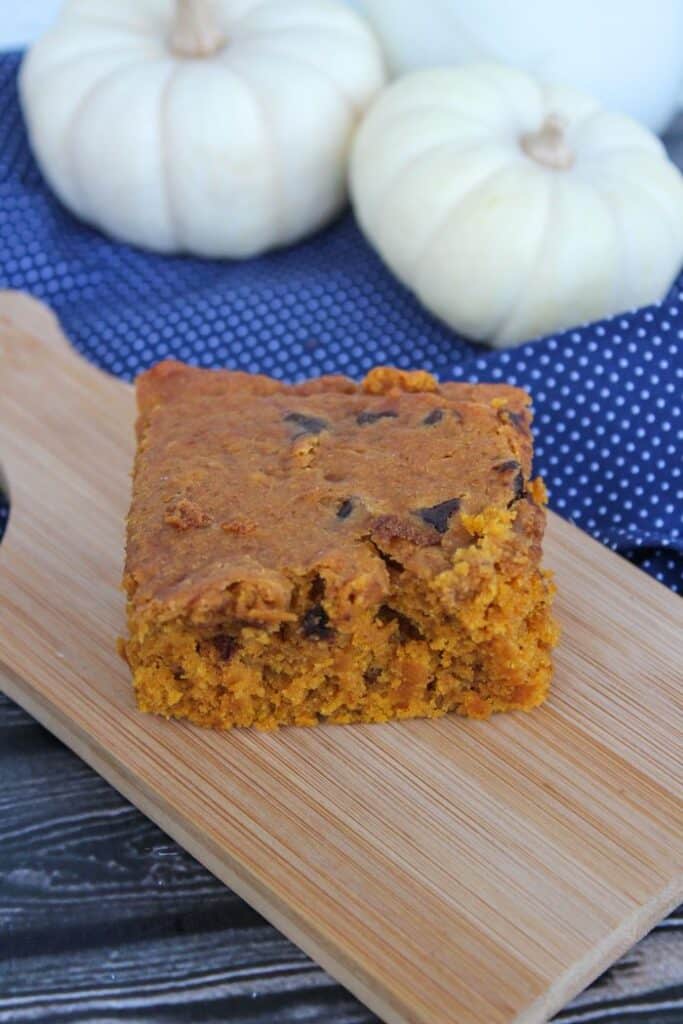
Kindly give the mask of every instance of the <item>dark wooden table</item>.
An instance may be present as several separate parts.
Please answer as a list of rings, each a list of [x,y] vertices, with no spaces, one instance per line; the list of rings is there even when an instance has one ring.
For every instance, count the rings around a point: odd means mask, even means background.
[[[105,1024],[112,1021],[260,1024],[369,1024],[377,1019],[322,970],[167,837],[64,746],[6,698],[0,697],[0,1024],[32,1022]],[[683,911],[681,907],[561,1014],[558,1021],[615,1024],[683,1024]]]

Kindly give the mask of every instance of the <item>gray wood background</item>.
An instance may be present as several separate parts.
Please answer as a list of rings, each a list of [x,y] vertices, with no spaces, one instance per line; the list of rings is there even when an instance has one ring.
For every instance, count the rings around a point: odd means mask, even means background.
[[[8,699],[0,695],[0,1024],[28,1022],[107,1024],[114,1021],[203,1024],[370,1024],[377,1019],[323,971],[150,822],[94,772]],[[557,1020],[569,1024],[683,1024],[683,906],[560,1014]]]

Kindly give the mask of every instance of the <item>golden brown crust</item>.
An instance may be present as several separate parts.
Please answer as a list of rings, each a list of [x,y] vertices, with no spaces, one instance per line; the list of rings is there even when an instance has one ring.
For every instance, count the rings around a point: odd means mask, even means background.
[[[361,390],[369,394],[387,394],[404,392],[411,393],[430,393],[439,391],[439,386],[436,378],[431,374],[422,370],[408,371],[386,366],[372,368],[361,383]]]
[[[277,573],[289,565],[306,574],[326,551],[342,545],[352,559],[354,542],[367,531],[367,519],[390,516],[402,522],[404,538],[412,532],[421,545],[434,543],[434,532],[419,511],[457,497],[464,512],[478,511],[487,504],[505,507],[514,495],[514,473],[492,472],[492,468],[507,460],[517,461],[524,480],[530,479],[531,438],[500,418],[501,409],[490,402],[502,395],[521,404],[529,399],[515,389],[482,385],[484,402],[476,402],[477,386],[465,384],[422,393],[390,387],[388,391],[339,390],[339,379],[314,381],[316,387],[290,387],[267,378],[223,371],[205,371],[166,361],[140,377],[139,450],[135,474],[135,494],[129,522],[128,573],[137,580],[135,602],[173,600],[191,606],[197,596],[224,584],[215,567],[257,564]],[[250,531],[221,530],[220,524],[236,519],[250,521]],[[354,514],[340,520],[334,508],[345,501],[355,501]],[[447,559],[455,515],[444,538],[437,537]],[[382,380],[386,383],[389,370],[382,368]]]

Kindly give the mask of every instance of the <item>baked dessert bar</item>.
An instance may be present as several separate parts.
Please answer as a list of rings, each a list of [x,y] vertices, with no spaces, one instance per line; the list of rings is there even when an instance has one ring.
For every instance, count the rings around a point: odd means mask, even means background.
[[[532,445],[527,393],[505,385],[440,384],[426,372],[377,367],[360,383],[334,375],[290,386],[264,376],[198,369],[166,360],[137,379],[139,418],[124,583],[128,598],[129,638],[123,643],[140,709],[216,727],[365,722],[456,713],[476,717],[539,705],[548,692],[556,630],[551,615],[552,582],[540,566],[545,494],[541,480],[531,480]]]

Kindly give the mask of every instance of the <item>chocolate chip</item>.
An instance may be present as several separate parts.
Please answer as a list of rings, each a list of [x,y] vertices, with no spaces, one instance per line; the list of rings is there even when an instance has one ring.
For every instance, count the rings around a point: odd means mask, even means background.
[[[460,503],[460,498],[452,498],[430,507],[423,508],[415,510],[415,514],[419,515],[423,521],[432,526],[441,534],[445,533],[448,527],[450,517],[459,509]]]
[[[512,481],[513,497],[508,504],[508,509],[515,502],[526,496],[524,477],[520,464],[517,460],[510,459],[494,465],[492,467],[495,472],[505,472],[517,470],[517,471]]]
[[[302,621],[302,631],[304,635],[309,638],[320,639],[330,639],[335,631],[329,626],[329,618],[323,607],[318,603],[307,610],[304,615]]]
[[[525,431],[527,426],[525,417],[521,412],[510,411],[509,416],[510,421],[520,430]]]
[[[498,418],[503,422],[510,423],[519,431],[525,435],[527,432],[527,425],[525,416],[522,412],[518,412],[508,409],[500,409],[498,413]]]
[[[402,563],[395,559],[385,552],[380,549],[376,544],[374,544],[375,550],[390,571],[393,570],[394,572],[401,573],[404,571],[404,567]]]
[[[338,507],[336,515],[338,519],[346,519],[351,513],[353,511],[354,505],[353,499],[344,499]]]
[[[220,634],[212,638],[212,642],[216,650],[219,657],[222,661],[230,661],[238,646],[235,638],[226,634]]]
[[[384,604],[380,606],[377,615],[378,620],[385,624],[392,622],[396,622],[398,629],[398,638],[400,643],[405,643],[412,640],[424,640],[424,635],[416,623],[406,615],[389,605]]]
[[[443,411],[439,408],[435,408],[422,419],[422,424],[429,426],[434,425],[442,420],[444,415]]]
[[[524,477],[521,468],[515,476],[512,483],[513,489],[513,499],[508,503],[508,507],[517,501],[525,497],[526,493]]]
[[[312,579],[308,595],[309,600],[314,604],[319,604],[325,596],[325,592],[326,586],[325,581],[320,574],[316,574]]]
[[[293,423],[300,428],[294,435],[294,440],[307,434],[319,434],[323,431],[328,429],[328,422],[322,418],[308,415],[296,412],[289,412],[284,417],[285,422]]]
[[[373,412],[369,411],[364,411],[358,414],[356,418],[357,425],[365,425],[373,423],[384,418],[397,418],[399,414],[394,411],[390,410],[378,411]]]

